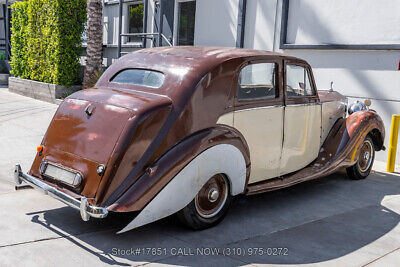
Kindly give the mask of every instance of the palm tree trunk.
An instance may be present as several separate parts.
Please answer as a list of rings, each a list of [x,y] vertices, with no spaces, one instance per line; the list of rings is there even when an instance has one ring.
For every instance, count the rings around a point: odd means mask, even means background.
[[[103,39],[102,13],[103,9],[102,0],[87,0],[87,18],[88,16],[87,25],[87,46],[86,53],[87,57],[86,62],[83,85],[86,88],[93,85],[95,79],[102,70]]]

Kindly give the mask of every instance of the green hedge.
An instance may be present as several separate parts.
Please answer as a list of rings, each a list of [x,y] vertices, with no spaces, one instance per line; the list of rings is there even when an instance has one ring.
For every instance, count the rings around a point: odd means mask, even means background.
[[[27,12],[28,2],[17,2],[12,5],[12,11],[11,30],[12,34],[11,39],[11,52],[12,56],[10,64],[13,70],[12,71],[13,74],[18,77],[29,79],[30,77],[28,69],[27,48],[27,43],[28,29],[27,31],[28,23],[28,19]]]
[[[86,0],[30,0],[26,2],[17,2],[12,5],[12,11],[11,28],[12,34],[11,38],[12,52],[11,62],[12,72],[15,76],[28,79],[50,83],[64,85],[70,85],[79,83],[80,69],[79,59],[82,51],[82,35],[86,18]]]

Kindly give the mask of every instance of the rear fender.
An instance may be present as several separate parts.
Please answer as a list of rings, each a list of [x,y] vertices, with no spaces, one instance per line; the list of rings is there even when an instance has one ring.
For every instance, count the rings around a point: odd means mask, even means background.
[[[141,210],[176,176],[192,161],[196,158],[203,152],[212,147],[223,144],[230,145],[240,151],[245,164],[245,175],[241,177],[240,186],[233,184],[231,186],[233,194],[242,193],[248,181],[250,170],[250,158],[247,144],[243,136],[235,129],[231,127],[223,125],[218,126],[200,131],[180,142],[147,168],[145,172],[117,201],[108,207],[108,210],[118,212],[127,212]],[[230,155],[224,155],[228,150],[213,151],[228,161]],[[213,159],[208,156],[207,163],[209,164]],[[231,183],[236,183],[231,180],[231,177],[228,177]]]
[[[182,209],[191,202],[206,182],[213,176],[220,173],[224,174],[228,177],[230,184],[230,192],[233,196],[244,192],[246,180],[246,163],[242,152],[235,146],[228,144],[217,144],[201,153],[179,172],[155,197],[138,215],[135,219],[118,233],[122,233],[141,226],[171,215]]]

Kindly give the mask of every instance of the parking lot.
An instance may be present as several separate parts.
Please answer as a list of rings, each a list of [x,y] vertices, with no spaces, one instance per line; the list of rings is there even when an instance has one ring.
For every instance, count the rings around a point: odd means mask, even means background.
[[[0,266],[30,266],[34,265],[69,266],[133,265],[154,264],[217,266],[235,265],[288,264],[320,264],[336,266],[360,266],[365,265],[394,266],[400,262],[400,175],[374,171],[367,179],[359,181],[349,180],[343,172],[285,189],[248,197],[240,196],[235,199],[228,214],[222,223],[213,228],[201,231],[192,231],[182,227],[174,216],[120,235],[115,233],[128,223],[131,215],[118,216],[113,215],[101,220],[82,221],[78,212],[51,198],[31,189],[15,191],[13,181],[13,165],[20,163],[24,171],[28,171],[35,154],[36,147],[40,142],[56,109],[56,105],[9,93],[6,88],[0,88]]]

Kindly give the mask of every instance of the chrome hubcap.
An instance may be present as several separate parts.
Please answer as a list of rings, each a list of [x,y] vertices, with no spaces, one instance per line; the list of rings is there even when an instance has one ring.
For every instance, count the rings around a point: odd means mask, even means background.
[[[218,199],[219,195],[219,194],[218,190],[213,188],[213,189],[210,190],[208,196],[208,198],[210,202],[214,202]]]
[[[360,150],[360,154],[359,159],[357,163],[358,167],[361,172],[366,172],[370,167],[372,163],[373,157],[373,145],[370,140],[365,140]]]
[[[195,206],[196,210],[201,217],[206,218],[210,218],[218,214],[224,206],[228,196],[228,182],[224,175],[219,174],[214,176],[209,180],[207,182],[201,189],[198,193],[195,198]]]

